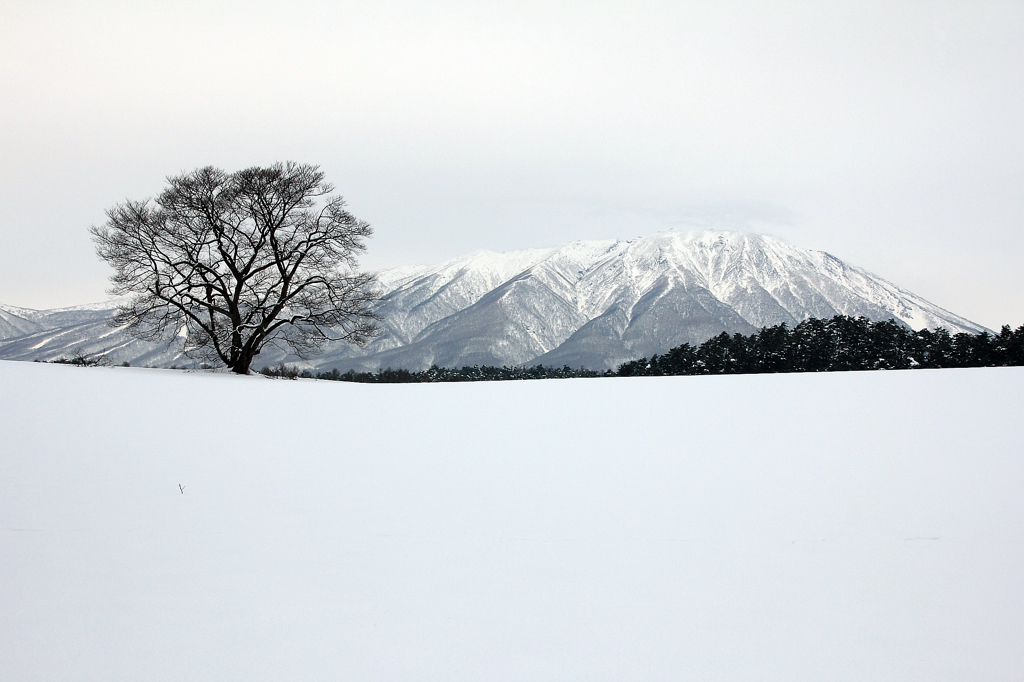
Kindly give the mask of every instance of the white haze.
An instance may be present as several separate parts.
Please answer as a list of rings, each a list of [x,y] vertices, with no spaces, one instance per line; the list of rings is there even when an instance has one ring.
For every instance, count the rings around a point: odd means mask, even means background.
[[[4,3],[0,37],[0,154],[0,303],[43,309],[102,299],[108,268],[96,260],[85,230],[118,201],[157,194],[165,176],[209,163],[230,169],[287,158],[321,164],[357,213],[378,229],[365,263],[374,268],[439,261],[468,251],[548,247],[576,239],[629,238],[669,227],[753,228],[840,256],[987,327],[1023,323],[1024,128],[1024,5],[1018,2],[699,3],[695,2],[399,2]]]

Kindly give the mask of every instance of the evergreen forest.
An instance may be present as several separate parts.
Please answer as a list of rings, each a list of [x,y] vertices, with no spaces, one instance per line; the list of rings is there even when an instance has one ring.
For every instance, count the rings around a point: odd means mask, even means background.
[[[975,335],[964,333],[950,334],[946,329],[914,331],[894,320],[873,322],[865,317],[837,316],[826,320],[811,318],[791,327],[785,324],[766,327],[750,335],[722,333],[696,346],[685,343],[662,354],[625,363],[615,370],[597,371],[543,366],[517,367],[468,366],[460,368],[431,367],[421,371],[388,368],[370,372],[340,372],[336,369],[316,373],[283,365],[263,368],[262,373],[270,377],[311,378],[368,383],[407,383],[485,381],[624,376],[656,376],[881,370],[1010,366],[1024,365],[1024,324],[1014,330],[1006,324],[996,335],[985,332]]]

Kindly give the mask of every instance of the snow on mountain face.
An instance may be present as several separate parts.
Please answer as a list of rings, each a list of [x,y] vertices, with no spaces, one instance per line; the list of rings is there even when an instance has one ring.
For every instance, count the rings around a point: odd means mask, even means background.
[[[19,360],[50,360],[82,354],[107,357],[114,364],[125,362],[140,365],[164,367],[174,365],[191,366],[192,361],[183,357],[179,350],[130,338],[117,329],[112,329],[107,323],[118,303],[117,299],[100,303],[41,311],[0,306],[0,359]],[[4,313],[15,313],[31,324],[20,334],[4,335]]]
[[[611,368],[625,361],[665,351],[686,341],[694,345],[722,332],[750,333],[764,326],[843,314],[879,320],[896,319],[915,329],[944,327],[953,332],[978,333],[984,329],[880,278],[825,253],[805,250],[764,235],[709,230],[689,232],[663,232],[627,241],[579,241],[555,248],[498,253],[479,251],[430,267],[399,268],[380,273],[383,335],[362,349],[336,343],[315,362],[316,367],[369,370],[384,367],[422,369],[434,364],[445,366],[545,364]],[[98,340],[99,329],[89,325],[76,333],[95,353],[110,345],[113,360],[139,361],[128,356],[143,349],[108,328]],[[49,340],[35,346],[24,336],[0,342],[0,358],[35,359],[43,349],[50,355],[69,340]],[[154,364],[181,360],[175,352],[146,346],[145,357]],[[74,323],[97,322],[109,312],[81,310],[75,309]],[[286,358],[272,348],[259,357],[256,366],[272,364]],[[39,314],[32,321],[51,331],[57,325],[54,318]]]
[[[607,368],[637,357],[659,353],[684,342],[696,344],[724,331],[750,333],[766,325],[797,323],[810,317],[827,318],[839,314],[899,320],[916,329],[941,327],[974,333],[983,329],[877,277],[821,252],[807,251],[766,236],[722,231],[669,232],[626,241],[581,241],[553,249],[501,253],[479,252],[398,278],[383,280],[388,286],[382,307],[388,333],[361,351],[337,349],[318,364],[363,369],[391,366],[418,369],[433,364],[459,366],[466,364],[550,364]]]
[[[0,305],[0,340],[16,337],[32,333],[41,329],[40,325],[25,316],[34,311],[7,306]]]

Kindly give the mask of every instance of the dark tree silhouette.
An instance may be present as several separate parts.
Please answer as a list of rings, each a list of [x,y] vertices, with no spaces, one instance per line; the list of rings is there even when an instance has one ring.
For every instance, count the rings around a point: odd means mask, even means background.
[[[894,320],[871,321],[867,318],[840,315],[826,320],[810,318],[791,328],[784,324],[763,328],[750,336],[722,333],[695,347],[685,343],[664,353],[622,364],[615,373],[619,376],[645,376],[792,372],[849,371],[887,369],[940,368],[1024,365],[1024,324],[1015,330],[1005,325],[996,336],[985,331],[975,335],[962,332],[952,335],[945,329],[915,331]]]
[[[188,357],[221,362],[236,373],[247,373],[254,358],[268,345],[283,347],[304,358],[320,351],[326,342],[338,339],[362,345],[377,334],[373,275],[357,272],[357,254],[366,249],[362,241],[373,233],[369,225],[349,213],[318,167],[287,162],[228,173],[210,166],[168,179],[169,186],[154,200],[128,201],[109,210],[105,226],[91,228],[98,255],[114,267],[112,294],[132,297],[119,307],[111,322],[132,336],[149,341],[181,342]]]
[[[961,333],[952,336],[944,329],[915,331],[894,320],[872,321],[864,317],[855,318],[841,315],[825,320],[809,318],[791,328],[784,324],[764,328],[750,335],[722,333],[695,347],[685,342],[663,354],[624,363],[615,372],[542,366],[522,367],[465,366],[460,369],[433,366],[426,370],[379,369],[375,372],[340,372],[337,368],[320,373],[285,366],[262,368],[267,376],[293,378],[300,377],[349,382],[388,383],[491,381],[572,378],[807,372],[1024,365],[1024,324],[1015,330],[1004,325],[996,336],[984,331],[976,335]]]

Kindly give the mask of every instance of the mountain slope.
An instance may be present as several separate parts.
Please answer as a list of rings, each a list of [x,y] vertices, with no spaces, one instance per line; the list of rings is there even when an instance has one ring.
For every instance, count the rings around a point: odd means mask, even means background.
[[[330,345],[315,362],[315,367],[370,370],[382,367],[421,369],[431,366],[552,364],[603,369],[685,343],[697,344],[722,332],[750,333],[763,326],[785,323],[792,325],[810,317],[828,318],[838,314],[897,320],[915,329],[944,327],[953,332],[979,333],[984,328],[949,312],[889,282],[826,253],[806,250],[764,235],[708,230],[683,233],[667,231],[627,241],[579,241],[557,248],[524,250],[500,254],[482,250],[430,267],[399,268],[381,273],[383,334],[361,350],[341,343]],[[132,341],[101,325],[112,304],[53,311],[11,310],[41,328],[0,342],[0,359],[51,359],[76,347],[135,364],[183,364],[178,352]],[[256,363],[260,366],[288,359],[279,351],[268,348]]]
[[[808,251],[762,235],[714,231],[664,232],[628,241],[584,241],[554,249],[502,254],[479,252],[393,282],[381,308],[389,318],[389,332],[359,353],[349,349],[333,349],[318,364],[346,368],[373,369],[387,366],[420,369],[435,363],[440,365],[540,363],[605,368],[687,342],[696,344],[722,332],[749,333],[765,325],[796,323],[810,317],[827,318],[839,314],[898,320],[915,329],[943,326],[954,332],[979,332],[984,328],[942,309],[893,284],[822,252]],[[404,324],[402,315],[390,317],[391,310],[402,310],[411,291],[430,303],[431,309],[415,308],[416,325]],[[508,275],[518,266],[521,270],[493,289],[463,286],[464,282],[481,282],[490,271]],[[454,303],[446,288],[455,287],[460,299]]]
[[[43,328],[38,324],[26,316],[36,311],[8,306],[0,305],[0,340],[11,338],[33,333]]]

